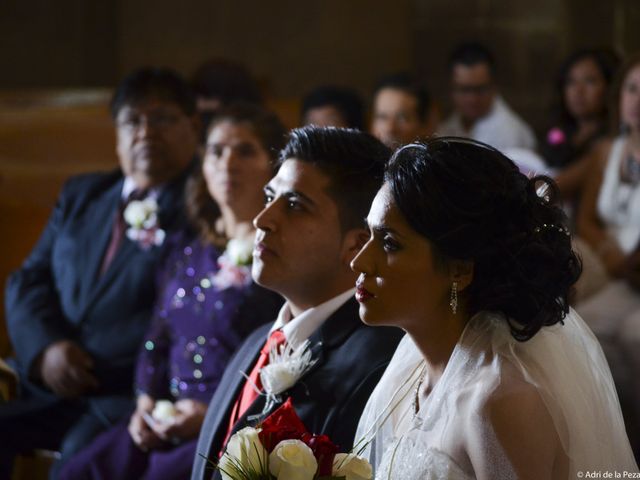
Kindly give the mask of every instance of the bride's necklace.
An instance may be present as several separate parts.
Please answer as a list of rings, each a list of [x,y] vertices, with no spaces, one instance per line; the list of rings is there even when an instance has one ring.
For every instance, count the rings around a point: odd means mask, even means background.
[[[412,401],[412,407],[414,419],[418,415],[420,408],[419,397],[420,399],[420,390],[423,384],[426,374],[426,364],[423,364],[423,366],[414,394]]]

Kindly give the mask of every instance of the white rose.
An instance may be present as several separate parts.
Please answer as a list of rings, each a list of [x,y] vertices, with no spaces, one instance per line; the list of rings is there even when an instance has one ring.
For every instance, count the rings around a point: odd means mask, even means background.
[[[147,214],[156,212],[158,208],[158,205],[156,199],[151,197],[147,197],[147,198],[141,201],[145,210]]]
[[[148,198],[142,201],[145,214],[145,217],[143,223],[144,228],[148,229],[154,227],[157,223],[157,216],[158,206],[157,201],[153,198]]]
[[[177,412],[172,402],[168,400],[158,400],[155,404],[154,408],[152,412],[152,417],[157,421],[163,423],[170,422],[175,416]]]
[[[312,451],[306,444],[299,440],[284,440],[279,442],[269,456],[269,470],[272,475],[276,476],[278,480],[312,480],[317,470],[317,461],[314,456]]]
[[[135,228],[140,228],[144,222],[146,218],[147,214],[144,203],[141,201],[131,201],[124,210],[123,215],[126,222],[130,225]]]
[[[294,386],[298,379],[298,372],[292,368],[289,361],[284,363],[275,363],[267,365],[260,370],[260,374],[261,382],[264,388],[265,392],[272,394],[277,395],[285,391]]]
[[[251,263],[253,251],[254,241],[253,237],[240,239],[231,239],[227,244],[226,249],[226,253],[230,260],[237,266],[248,265]]]
[[[158,205],[156,200],[152,198],[148,198],[142,201],[136,200],[129,203],[123,212],[123,216],[126,222],[134,228],[139,229],[143,227],[149,229],[156,225],[157,221],[157,217]]]
[[[218,467],[224,480],[234,480],[234,477],[228,475],[237,471],[239,467],[246,471],[251,471],[259,473],[265,473],[268,453],[260,441],[257,429],[250,427],[245,427],[231,436],[228,443],[224,454],[221,458]]]
[[[346,480],[371,480],[372,476],[372,468],[369,462],[363,458],[353,454],[337,453],[334,458],[332,475],[340,477],[341,476],[346,477]]]

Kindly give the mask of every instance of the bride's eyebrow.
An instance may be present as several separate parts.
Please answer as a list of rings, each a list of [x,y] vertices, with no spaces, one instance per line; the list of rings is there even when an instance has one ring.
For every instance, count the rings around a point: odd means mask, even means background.
[[[366,217],[364,220],[365,228],[367,228],[375,233],[379,235],[390,234],[394,235],[398,237],[404,236],[396,230],[390,227],[383,224],[381,225],[371,225]]]
[[[382,235],[386,234],[390,234],[394,235],[398,237],[402,237],[402,234],[401,234],[396,230],[390,227],[383,225],[373,225],[375,226],[371,227],[374,232],[379,234]]]

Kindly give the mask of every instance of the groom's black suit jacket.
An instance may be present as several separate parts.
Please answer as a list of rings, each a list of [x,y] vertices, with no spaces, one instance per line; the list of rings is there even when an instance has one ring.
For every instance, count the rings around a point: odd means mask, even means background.
[[[351,449],[360,415],[372,391],[390,360],[403,333],[401,329],[385,327],[368,327],[359,320],[357,302],[352,298],[327,319],[321,327],[309,337],[312,358],[317,360],[308,372],[289,390],[281,395],[283,401],[290,397],[297,413],[309,431],[316,434],[327,434],[345,453]],[[210,403],[200,435],[191,480],[200,480],[211,477],[212,467],[201,455],[216,461],[226,435],[231,411],[245,381],[240,372],[249,374],[257,360],[261,348],[266,340],[271,325],[265,325],[254,332],[241,346],[226,368],[225,373]],[[261,413],[265,404],[265,397],[260,395],[234,427],[234,432],[253,423],[246,418]],[[221,476],[216,472],[216,479]]]
[[[100,274],[103,257],[111,239],[113,224],[120,207],[124,178],[119,170],[111,173],[91,174],[71,178],[64,186],[55,208],[41,237],[22,267],[9,278],[6,291],[6,314],[8,330],[16,355],[16,364],[21,384],[21,396],[15,401],[0,407],[0,419],[11,417],[13,409],[21,414],[65,402],[30,377],[34,361],[47,346],[62,339],[72,339],[91,355],[95,362],[94,373],[100,384],[99,389],[86,397],[90,409],[111,422],[127,412],[131,405],[134,362],[150,318],[155,297],[155,270],[162,253],[162,247],[144,248],[125,237],[105,274]],[[184,224],[183,199],[186,171],[177,178],[164,186],[158,199],[159,226],[169,235]],[[28,404],[20,401],[28,397]]]

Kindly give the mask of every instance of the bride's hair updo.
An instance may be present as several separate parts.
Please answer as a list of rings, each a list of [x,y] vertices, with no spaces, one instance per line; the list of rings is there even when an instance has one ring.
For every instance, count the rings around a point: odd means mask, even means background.
[[[544,326],[555,324],[563,319],[569,308],[568,294],[581,273],[581,263],[572,249],[564,212],[556,205],[557,187],[550,177],[537,176],[530,179],[521,173],[513,162],[497,150],[480,142],[452,137],[439,137],[420,144],[407,145],[396,152],[387,166],[385,181],[390,185],[396,203],[411,227],[429,240],[433,248],[436,263],[446,268],[448,261],[455,259],[473,262],[473,281],[460,295],[465,299],[468,314],[473,315],[480,311],[501,312],[507,317],[513,337],[522,341],[530,339]]]

